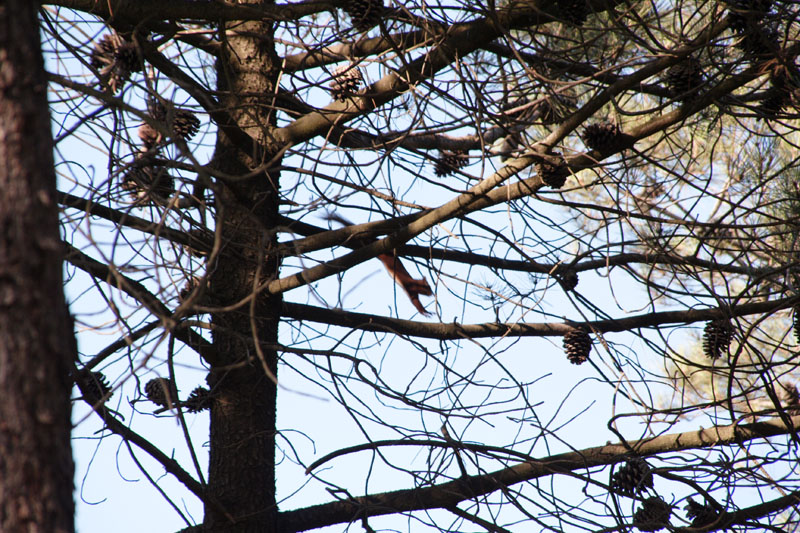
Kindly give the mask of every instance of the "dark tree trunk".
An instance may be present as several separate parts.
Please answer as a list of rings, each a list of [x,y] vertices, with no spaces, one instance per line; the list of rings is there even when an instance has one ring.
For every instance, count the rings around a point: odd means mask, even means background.
[[[281,297],[268,298],[258,293],[258,287],[277,276],[280,261],[272,252],[277,237],[269,230],[277,225],[278,205],[278,172],[259,172],[253,177],[221,183],[215,192],[218,212],[217,227],[222,233],[222,245],[219,256],[210,260],[210,289],[219,303],[236,309],[213,314],[214,332],[213,341],[219,356],[212,367],[209,382],[213,386],[217,399],[211,411],[209,479],[209,493],[228,512],[226,516],[207,505],[204,525],[208,530],[267,533],[275,530],[277,514],[274,472],[277,353],[276,347]],[[227,108],[240,128],[268,148],[257,156],[247,155],[220,130],[213,165],[228,176],[246,176],[271,159],[276,150],[268,141],[276,120],[268,98],[274,91],[279,66],[272,40],[273,28],[268,22],[227,23],[217,70],[221,104]]]
[[[0,392],[0,531],[10,533],[33,532],[73,532],[73,466],[70,444],[70,389],[69,370],[76,354],[71,323],[63,296],[61,253],[55,197],[55,179],[45,77],[40,47],[36,3],[29,0],[6,0],[0,4]]]

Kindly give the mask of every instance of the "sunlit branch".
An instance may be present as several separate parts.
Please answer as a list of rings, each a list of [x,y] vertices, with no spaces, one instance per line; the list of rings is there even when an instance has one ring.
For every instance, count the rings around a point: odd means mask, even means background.
[[[797,296],[769,301],[740,304],[723,309],[717,308],[693,309],[657,312],[619,318],[583,322],[509,323],[462,324],[454,323],[430,323],[324,308],[289,302],[283,302],[283,315],[288,318],[318,322],[361,330],[444,340],[450,339],[500,337],[552,337],[561,336],[582,324],[599,333],[620,332],[645,328],[654,328],[708,321],[719,318],[727,318],[774,312],[790,308],[800,300]]]

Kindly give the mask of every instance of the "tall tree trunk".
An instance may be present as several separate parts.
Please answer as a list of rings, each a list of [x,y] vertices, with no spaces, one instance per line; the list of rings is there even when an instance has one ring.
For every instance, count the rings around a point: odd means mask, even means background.
[[[258,286],[278,276],[279,260],[272,250],[277,241],[271,229],[277,225],[278,205],[278,172],[260,172],[252,177],[220,183],[216,190],[217,228],[223,234],[220,255],[210,261],[210,289],[221,305],[237,307],[233,310],[213,314],[214,333],[213,340],[219,357],[212,367],[209,381],[216,392],[216,401],[211,413],[209,483],[209,494],[227,510],[228,517],[207,505],[204,525],[212,531],[260,532],[275,531],[277,514],[274,473],[277,353],[276,347],[281,297],[268,298],[258,294]],[[215,168],[231,176],[246,176],[272,158],[278,149],[270,144],[270,132],[276,122],[269,98],[274,92],[279,66],[272,39],[273,29],[269,22],[228,22],[224,28],[223,49],[216,64],[221,105],[227,108],[240,128],[267,148],[257,156],[248,155],[220,130],[213,159]]]
[[[6,0],[0,4],[0,392],[0,531],[11,533],[28,532],[73,532],[73,464],[70,445],[71,415],[69,370],[76,355],[72,327],[63,296],[61,253],[55,195],[55,179],[45,77],[40,47],[36,3],[29,0]]]

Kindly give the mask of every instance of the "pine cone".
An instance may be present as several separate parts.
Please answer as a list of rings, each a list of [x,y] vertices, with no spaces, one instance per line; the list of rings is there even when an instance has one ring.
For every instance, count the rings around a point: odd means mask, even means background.
[[[783,65],[779,65],[771,72],[770,79],[770,87],[765,91],[764,96],[756,110],[767,118],[771,118],[782,113],[784,109],[795,104],[795,95],[798,91],[798,89]]]
[[[756,108],[757,112],[767,118],[773,118],[782,113],[785,108],[791,106],[792,102],[792,93],[786,90],[772,87],[765,91],[764,97]]]
[[[744,23],[744,29],[739,32],[740,38],[736,44],[742,51],[745,55],[752,59],[757,59],[771,56],[779,50],[780,46],[778,40],[779,36],[778,31],[774,25],[761,22],[755,19],[747,18]]]
[[[177,391],[175,390],[174,386],[170,380],[166,378],[154,378],[147,382],[145,386],[145,394],[149,401],[157,405],[164,407],[171,407],[175,400]]]
[[[333,73],[333,79],[330,84],[330,89],[332,97],[336,100],[343,101],[357,93],[363,83],[363,77],[359,68],[353,64],[338,66]]]
[[[588,332],[582,328],[577,328],[567,332],[563,338],[563,346],[569,361],[573,364],[579,365],[588,360],[592,344],[591,338]]]
[[[512,122],[521,121],[528,122],[533,113],[535,107],[527,97],[520,97],[508,102],[507,102],[500,107],[500,112],[506,118],[505,122]]]
[[[671,67],[666,74],[665,81],[674,96],[684,99],[691,96],[703,83],[703,71],[699,61],[693,57],[689,56],[683,61]]]
[[[554,189],[559,189],[564,185],[569,174],[569,171],[566,165],[562,163],[554,164],[545,160],[543,160],[537,163],[536,168],[537,173],[544,183]],[[560,157],[561,153],[553,152],[551,156],[556,157]]]
[[[730,322],[725,319],[717,319],[707,323],[704,330],[703,350],[707,357],[711,359],[716,359],[727,353],[732,339],[732,328]]]
[[[616,492],[625,496],[632,496],[637,493],[641,493],[644,489],[652,489],[654,485],[652,472],[650,467],[646,461],[639,457],[635,457],[627,460],[625,465],[613,474],[611,482],[611,489]]]
[[[90,65],[95,69],[99,71],[110,64],[113,63],[116,49],[116,42],[121,38],[115,34],[105,34],[100,40],[96,42],[94,47],[90,55]]]
[[[190,413],[196,413],[211,408],[213,401],[213,399],[209,390],[203,387],[197,386],[190,394],[183,404]]]
[[[192,277],[187,281],[183,287],[179,292],[178,297],[178,301],[181,303],[185,302],[195,290],[198,286],[198,278]]]
[[[644,532],[654,532],[669,526],[669,520],[672,509],[663,499],[657,496],[653,496],[648,498],[642,502],[642,506],[634,513],[633,520],[633,526]]]
[[[793,311],[793,330],[795,338],[797,344],[800,344],[800,304],[794,306]]]
[[[163,141],[163,135],[147,123],[143,123],[138,129],[138,136],[144,147],[148,150],[150,150]]]
[[[562,123],[574,110],[576,105],[574,98],[560,94],[553,94],[540,101],[534,108],[538,113],[540,122],[544,125],[552,125]]]
[[[779,383],[784,392],[781,399],[783,407],[792,415],[797,414],[800,410],[800,394],[795,384],[789,384]]]
[[[718,514],[712,506],[698,503],[691,498],[689,498],[687,504],[684,509],[688,518],[692,520],[690,528],[700,528],[711,524],[716,521]]]
[[[556,278],[558,282],[565,291],[569,291],[573,290],[577,287],[579,280],[578,274],[573,270],[567,269],[560,273],[556,273]]]
[[[773,0],[725,0],[729,10],[730,26],[734,31],[740,32],[744,32],[750,24],[760,22],[767,14],[773,5]]]
[[[167,130],[171,132],[173,137],[188,141],[199,131],[200,121],[192,111],[175,107],[171,102],[163,103],[153,98],[148,101],[148,111],[152,118],[166,125]],[[159,137],[160,142],[160,134],[156,133]]]
[[[585,0],[558,0],[557,2],[560,18],[576,26],[582,26],[586,19],[589,13],[589,8]]]
[[[185,245],[186,250],[194,257],[207,257],[214,240],[214,235],[205,229],[199,227],[190,230],[187,232],[190,238],[190,244]]]
[[[379,23],[382,16],[385,10],[382,0],[348,0],[345,5],[344,8],[351,18],[352,24],[357,31],[363,32],[367,31]]]
[[[137,203],[162,200],[171,196],[175,191],[175,180],[167,171],[164,167],[153,164],[149,164],[148,160],[143,159],[134,163],[130,169],[123,177],[121,181],[121,187],[129,192],[137,198]]]
[[[442,177],[450,175],[452,173],[465,167],[469,164],[469,158],[467,152],[458,150],[454,151],[442,150],[435,166],[435,172],[438,177]]]
[[[86,377],[86,391],[85,398],[91,402],[95,402],[101,399],[105,401],[109,399],[112,395],[112,391],[109,382],[102,372],[92,371]]]
[[[189,140],[196,135],[200,127],[200,119],[191,111],[183,109],[176,109],[175,115],[171,130],[172,130],[174,136],[181,139]]]
[[[116,93],[129,78],[131,73],[141,71],[142,67],[134,43],[128,41],[116,33],[111,33],[103,36],[95,45],[90,56],[90,65],[98,71],[100,81],[108,85],[112,93]]]
[[[620,137],[621,133],[618,126],[609,122],[597,123],[588,125],[584,130],[582,137],[584,144],[593,150],[603,151],[614,148]]]

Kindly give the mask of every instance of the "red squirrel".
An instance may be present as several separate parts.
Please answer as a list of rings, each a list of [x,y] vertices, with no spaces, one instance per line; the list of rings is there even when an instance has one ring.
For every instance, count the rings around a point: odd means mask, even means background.
[[[417,279],[413,279],[393,250],[391,253],[385,253],[377,255],[377,259],[381,261],[388,272],[398,285],[402,287],[407,294],[411,302],[418,311],[425,316],[430,316],[431,313],[426,310],[420,302],[419,295],[429,296],[433,295],[433,291],[425,278]],[[353,224],[341,216],[330,212],[326,217],[328,220],[338,222],[345,226],[351,226]]]

